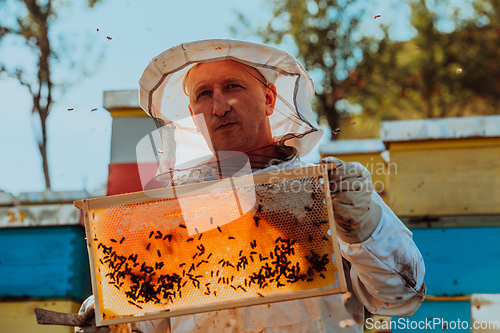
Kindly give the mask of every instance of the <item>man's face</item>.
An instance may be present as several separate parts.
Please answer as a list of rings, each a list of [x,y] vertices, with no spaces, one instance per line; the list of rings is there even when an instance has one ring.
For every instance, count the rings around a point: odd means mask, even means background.
[[[262,75],[254,68],[232,60],[205,63],[192,68],[186,80],[186,89],[189,95],[190,103],[189,108],[192,115],[203,115],[207,126],[207,130],[203,130],[202,126],[197,125],[205,138],[209,137],[215,151],[245,151],[273,143],[270,126],[268,118],[273,112],[276,99],[276,93],[270,90],[275,88],[274,84],[269,85],[270,89],[265,86]]]

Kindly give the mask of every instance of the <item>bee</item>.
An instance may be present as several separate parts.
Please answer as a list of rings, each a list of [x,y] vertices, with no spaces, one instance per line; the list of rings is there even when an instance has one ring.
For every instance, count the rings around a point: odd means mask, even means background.
[[[97,108],[95,108],[90,111],[92,112],[97,111]]]
[[[256,216],[253,217],[256,227],[259,227],[259,222],[260,218]]]
[[[380,18],[381,16],[382,15],[378,14],[374,16],[374,19]]]
[[[74,108],[69,108],[67,109],[69,113],[70,112],[74,110]]]
[[[108,36],[106,37],[108,41],[112,40],[112,37]]]

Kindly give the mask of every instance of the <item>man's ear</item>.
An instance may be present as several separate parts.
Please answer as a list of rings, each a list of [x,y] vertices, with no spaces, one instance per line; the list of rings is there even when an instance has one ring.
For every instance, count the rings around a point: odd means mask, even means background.
[[[276,87],[274,84],[270,83],[267,87],[265,94],[266,110],[266,116],[271,116],[274,111],[276,101],[277,97],[277,92]]]

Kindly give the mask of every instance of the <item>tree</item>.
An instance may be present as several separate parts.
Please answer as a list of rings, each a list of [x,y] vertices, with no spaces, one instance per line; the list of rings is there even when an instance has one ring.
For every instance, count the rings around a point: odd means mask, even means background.
[[[333,132],[338,127],[342,112],[337,109],[336,101],[340,98],[337,87],[347,76],[349,71],[354,67],[359,57],[355,53],[361,54],[361,50],[356,47],[356,39],[354,34],[359,23],[359,19],[363,14],[363,9],[356,0],[347,0],[343,1],[331,0],[275,0],[271,2],[273,18],[266,27],[257,29],[256,33],[267,43],[281,44],[286,39],[292,40],[297,48],[297,59],[303,63],[306,70],[318,74],[322,77],[320,85],[316,87],[315,109],[320,117],[326,117]],[[245,22],[244,18],[239,21]]]
[[[366,36],[355,38],[359,22],[363,14],[359,9],[360,2],[351,1],[297,0],[273,0],[273,18],[265,28],[258,29],[257,33],[266,42],[281,43],[284,38],[291,38],[297,48],[297,58],[303,62],[308,71],[321,71],[321,84],[317,92],[315,108],[319,116],[326,116],[332,129],[341,127],[341,138],[371,137],[378,136],[378,123],[382,120],[387,120],[498,114],[500,98],[500,0],[476,0],[471,2],[474,10],[466,17],[457,8],[448,16],[436,10],[440,8],[452,9],[451,1],[407,0],[411,10],[410,21],[417,35],[409,41],[392,41],[388,34],[389,26],[382,26],[384,36],[381,40]],[[447,20],[455,26],[453,30],[445,32],[437,28],[441,20]],[[362,113],[356,116],[347,111],[354,106],[359,105]]]
[[[58,55],[51,41],[50,34],[51,25],[57,20],[57,11],[65,4],[61,2],[55,3],[51,0],[40,1],[34,0],[0,0],[0,5],[11,8],[11,12],[3,14],[0,19],[0,43],[9,35],[23,39],[33,54],[37,56],[38,61],[36,65],[37,71],[36,76],[22,68],[8,68],[8,64],[0,62],[0,72],[17,79],[19,83],[27,88],[32,97],[33,104],[32,113],[36,113],[39,117],[41,126],[41,137],[38,144],[42,159],[46,188],[51,188],[47,158],[47,140],[46,123],[51,107],[54,102],[53,95],[55,85],[53,80],[52,69],[52,63],[58,59]],[[87,0],[87,6],[92,7],[101,0]]]
[[[500,27],[497,22],[500,12],[500,0],[484,0],[481,4],[475,3],[476,9],[472,16],[466,19],[461,19],[456,12],[452,18],[455,28],[452,32],[440,32],[436,27],[439,16],[430,10],[424,0],[411,0],[410,4],[412,9],[411,22],[417,33],[412,40],[405,42],[395,42],[390,40],[387,33],[379,43],[367,42],[364,48],[363,60],[342,84],[344,96],[349,102],[360,104],[365,114],[381,120],[467,116],[468,115],[484,115],[497,113],[500,100],[500,55],[498,51],[500,44]]]

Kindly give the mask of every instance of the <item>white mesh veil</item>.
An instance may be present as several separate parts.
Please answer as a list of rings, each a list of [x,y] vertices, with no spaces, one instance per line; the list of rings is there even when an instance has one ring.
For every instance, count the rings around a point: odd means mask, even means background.
[[[271,46],[243,41],[227,39],[212,39],[180,44],[165,51],[153,58],[146,68],[140,80],[140,105],[154,119],[160,135],[163,149],[160,153],[160,163],[156,178],[165,185],[187,170],[191,170],[214,158],[210,145],[198,131],[188,108],[190,98],[184,93],[183,80],[187,72],[196,64],[224,60],[234,60],[253,67],[263,74],[269,82],[276,84],[277,98],[273,114],[269,118],[273,138],[276,143],[294,147],[298,156],[303,156],[309,153],[319,141],[322,135],[322,130],[318,125],[311,109],[310,102],[314,93],[313,81],[308,74],[292,55]]]

